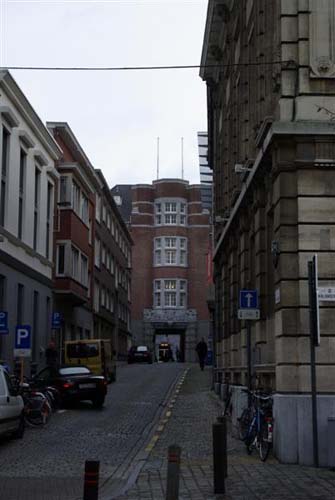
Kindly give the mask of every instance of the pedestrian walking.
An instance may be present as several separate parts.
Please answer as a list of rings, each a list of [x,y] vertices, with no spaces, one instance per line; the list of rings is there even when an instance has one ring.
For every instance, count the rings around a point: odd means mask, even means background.
[[[198,355],[199,361],[200,366],[201,370],[204,370],[205,358],[206,360],[207,352],[207,345],[203,337],[202,337],[201,341],[197,344],[196,349]]]
[[[55,367],[57,366],[58,358],[58,353],[56,347],[56,343],[54,338],[51,338],[49,342],[48,346],[45,352],[47,366],[51,367]]]

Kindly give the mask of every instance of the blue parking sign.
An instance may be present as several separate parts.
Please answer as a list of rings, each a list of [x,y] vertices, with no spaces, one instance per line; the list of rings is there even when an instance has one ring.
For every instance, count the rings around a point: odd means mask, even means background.
[[[59,312],[53,312],[52,317],[52,328],[54,329],[61,328],[62,322],[62,314]]]
[[[5,311],[0,311],[0,335],[3,334],[7,334],[9,333],[8,328],[8,313]]]
[[[258,309],[258,291],[256,290],[240,290],[239,305],[239,309]]]
[[[31,346],[31,326],[29,325],[17,325],[16,327],[15,340],[15,349],[17,349],[30,350]]]

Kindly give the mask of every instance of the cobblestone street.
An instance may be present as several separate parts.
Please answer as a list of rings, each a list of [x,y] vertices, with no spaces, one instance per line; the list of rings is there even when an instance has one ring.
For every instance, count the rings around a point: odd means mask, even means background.
[[[180,484],[180,500],[220,499],[235,500],[277,500],[281,499],[290,500],[332,500],[335,495],[335,473],[326,469],[315,469],[310,467],[292,466],[279,464],[271,455],[266,463],[260,462],[258,455],[247,456],[243,442],[228,437],[228,478],[226,482],[226,496],[213,495],[212,446],[212,424],[221,411],[221,404],[210,388],[211,373],[209,367],[202,373],[197,366],[191,366],[171,408],[171,415],[161,432],[157,432],[158,438],[134,486],[124,495],[117,498],[124,500],[148,499],[157,500],[165,498],[167,463],[167,449],[170,444],[179,444],[182,448],[182,454]]]
[[[171,386],[184,369],[183,365],[171,364],[135,365],[125,366],[119,369],[117,383],[109,385],[108,396],[103,410],[94,410],[90,403],[84,403],[79,406],[54,415],[46,428],[27,428],[23,440],[13,440],[3,439],[0,443],[0,498],[8,500],[72,500],[82,497],[85,460],[100,460],[100,474],[102,487],[108,478],[108,492],[121,482],[126,470],[130,470],[133,457],[142,449],[149,437],[151,429],[164,407],[166,397]]]

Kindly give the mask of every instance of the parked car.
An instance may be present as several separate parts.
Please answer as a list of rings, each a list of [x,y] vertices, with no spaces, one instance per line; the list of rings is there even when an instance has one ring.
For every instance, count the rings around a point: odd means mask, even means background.
[[[14,388],[7,372],[1,364],[0,366],[0,435],[9,434],[16,438],[22,438],[24,433],[25,425],[24,415],[23,411],[24,405],[22,397],[18,395],[18,391]]]
[[[86,365],[64,365],[57,368],[51,367],[47,367],[37,373],[33,380],[38,387],[53,386],[59,391],[62,403],[65,404],[86,400],[90,400],[97,409],[103,406],[107,392],[107,380],[102,376],[94,375]]]
[[[148,347],[146,346],[133,346],[129,349],[128,354],[128,364],[134,363],[137,362],[144,362],[152,364],[151,363],[153,362],[152,355]]]

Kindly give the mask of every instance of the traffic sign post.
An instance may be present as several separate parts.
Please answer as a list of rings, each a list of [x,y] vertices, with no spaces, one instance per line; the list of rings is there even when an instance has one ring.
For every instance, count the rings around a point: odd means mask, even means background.
[[[317,255],[315,255],[311,261],[308,261],[308,272],[309,294],[310,318],[310,347],[311,385],[312,407],[313,444],[314,467],[319,467],[318,446],[317,415],[316,369],[315,360],[315,347],[320,345],[319,307],[318,286],[318,274]]]
[[[247,334],[247,373],[248,387],[250,391],[252,388],[252,371],[251,348],[251,320],[257,320],[260,318],[260,314],[258,296],[258,290],[254,289],[248,289],[244,290],[240,290],[239,296],[239,300],[238,319],[242,320],[246,320]],[[250,394],[248,400],[248,404],[250,407],[251,401]]]
[[[15,333],[15,343],[14,356],[20,358],[20,380],[21,384],[23,383],[24,369],[24,358],[31,356],[31,325],[17,325]]]
[[[59,312],[53,312],[52,317],[52,329],[60,329],[62,326],[62,322],[63,318],[61,313]]]

